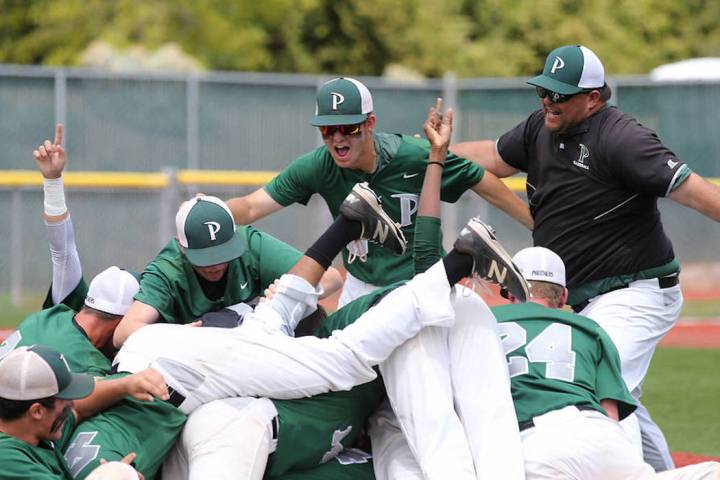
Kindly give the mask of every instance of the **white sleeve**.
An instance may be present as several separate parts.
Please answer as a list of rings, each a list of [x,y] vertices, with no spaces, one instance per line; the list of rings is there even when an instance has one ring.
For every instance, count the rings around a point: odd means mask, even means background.
[[[82,270],[79,256],[75,242],[74,229],[70,215],[58,223],[45,221],[52,263],[52,299],[54,304],[61,302],[77,287],[82,277]]]

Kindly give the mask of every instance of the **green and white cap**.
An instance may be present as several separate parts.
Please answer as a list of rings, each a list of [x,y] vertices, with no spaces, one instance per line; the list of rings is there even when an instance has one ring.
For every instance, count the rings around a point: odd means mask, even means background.
[[[579,45],[559,47],[552,51],[547,57],[542,75],[530,79],[527,83],[544,88],[553,92],[569,95],[578,93],[584,90],[602,88],[605,83],[604,67],[596,54],[586,47]]]
[[[373,110],[373,102],[371,94],[367,87],[356,79],[339,77],[331,80],[322,85],[317,93],[316,102],[316,112],[311,122],[313,126],[348,125],[363,123]]]
[[[54,397],[62,399],[78,399],[86,397],[92,393],[95,383],[93,377],[89,375],[72,373],[64,357],[57,350],[41,344],[16,348],[0,361],[0,398],[12,400],[35,400],[50,397]]]
[[[177,238],[191,264],[202,267],[228,262],[241,256],[245,250],[245,245],[242,239],[236,235],[236,227],[231,212],[225,203],[217,197],[200,195],[193,198],[183,203],[177,213],[176,218]]]

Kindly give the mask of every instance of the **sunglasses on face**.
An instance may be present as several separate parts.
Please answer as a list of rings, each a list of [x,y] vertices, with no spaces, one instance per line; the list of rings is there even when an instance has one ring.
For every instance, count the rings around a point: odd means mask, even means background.
[[[322,136],[326,138],[332,136],[337,131],[342,135],[347,136],[358,135],[360,132],[362,123],[358,124],[346,125],[320,126],[319,129]]]
[[[587,94],[593,90],[582,91],[574,94],[562,94],[548,90],[542,87],[536,86],[536,90],[537,94],[541,99],[548,97],[551,102],[556,103],[563,103],[569,101],[573,97],[579,94]]]

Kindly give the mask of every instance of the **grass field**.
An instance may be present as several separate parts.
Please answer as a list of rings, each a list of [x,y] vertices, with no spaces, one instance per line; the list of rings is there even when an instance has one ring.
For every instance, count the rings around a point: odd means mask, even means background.
[[[715,370],[720,363],[720,349],[659,348],[656,353],[645,383],[643,401],[666,436],[672,450],[689,452],[720,457],[720,408],[716,408],[720,397],[720,383]],[[21,306],[13,306],[7,296],[0,296],[0,328],[13,328],[28,314],[38,309],[44,297],[39,296],[27,299]],[[720,317],[720,301],[701,300],[686,302],[682,315],[703,318]]]
[[[665,347],[657,350],[644,385],[643,401],[654,419],[664,432],[672,451],[682,451],[720,457],[720,410],[717,403],[720,398],[720,385],[716,369],[720,362],[720,349],[694,349]]]

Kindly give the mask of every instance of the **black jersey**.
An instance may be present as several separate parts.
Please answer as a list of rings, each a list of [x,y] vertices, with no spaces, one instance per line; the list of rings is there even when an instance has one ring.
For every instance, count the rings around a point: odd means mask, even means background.
[[[534,222],[533,238],[535,245],[551,249],[563,259],[567,270],[567,284],[571,291],[585,284],[608,278],[626,275],[662,266],[674,261],[674,254],[671,243],[664,231],[657,206],[657,198],[666,196],[692,172],[675,154],[663,145],[655,133],[616,108],[607,106],[564,134],[551,133],[545,128],[543,110],[536,111],[497,141],[498,153],[506,163],[527,173],[527,195]]]

